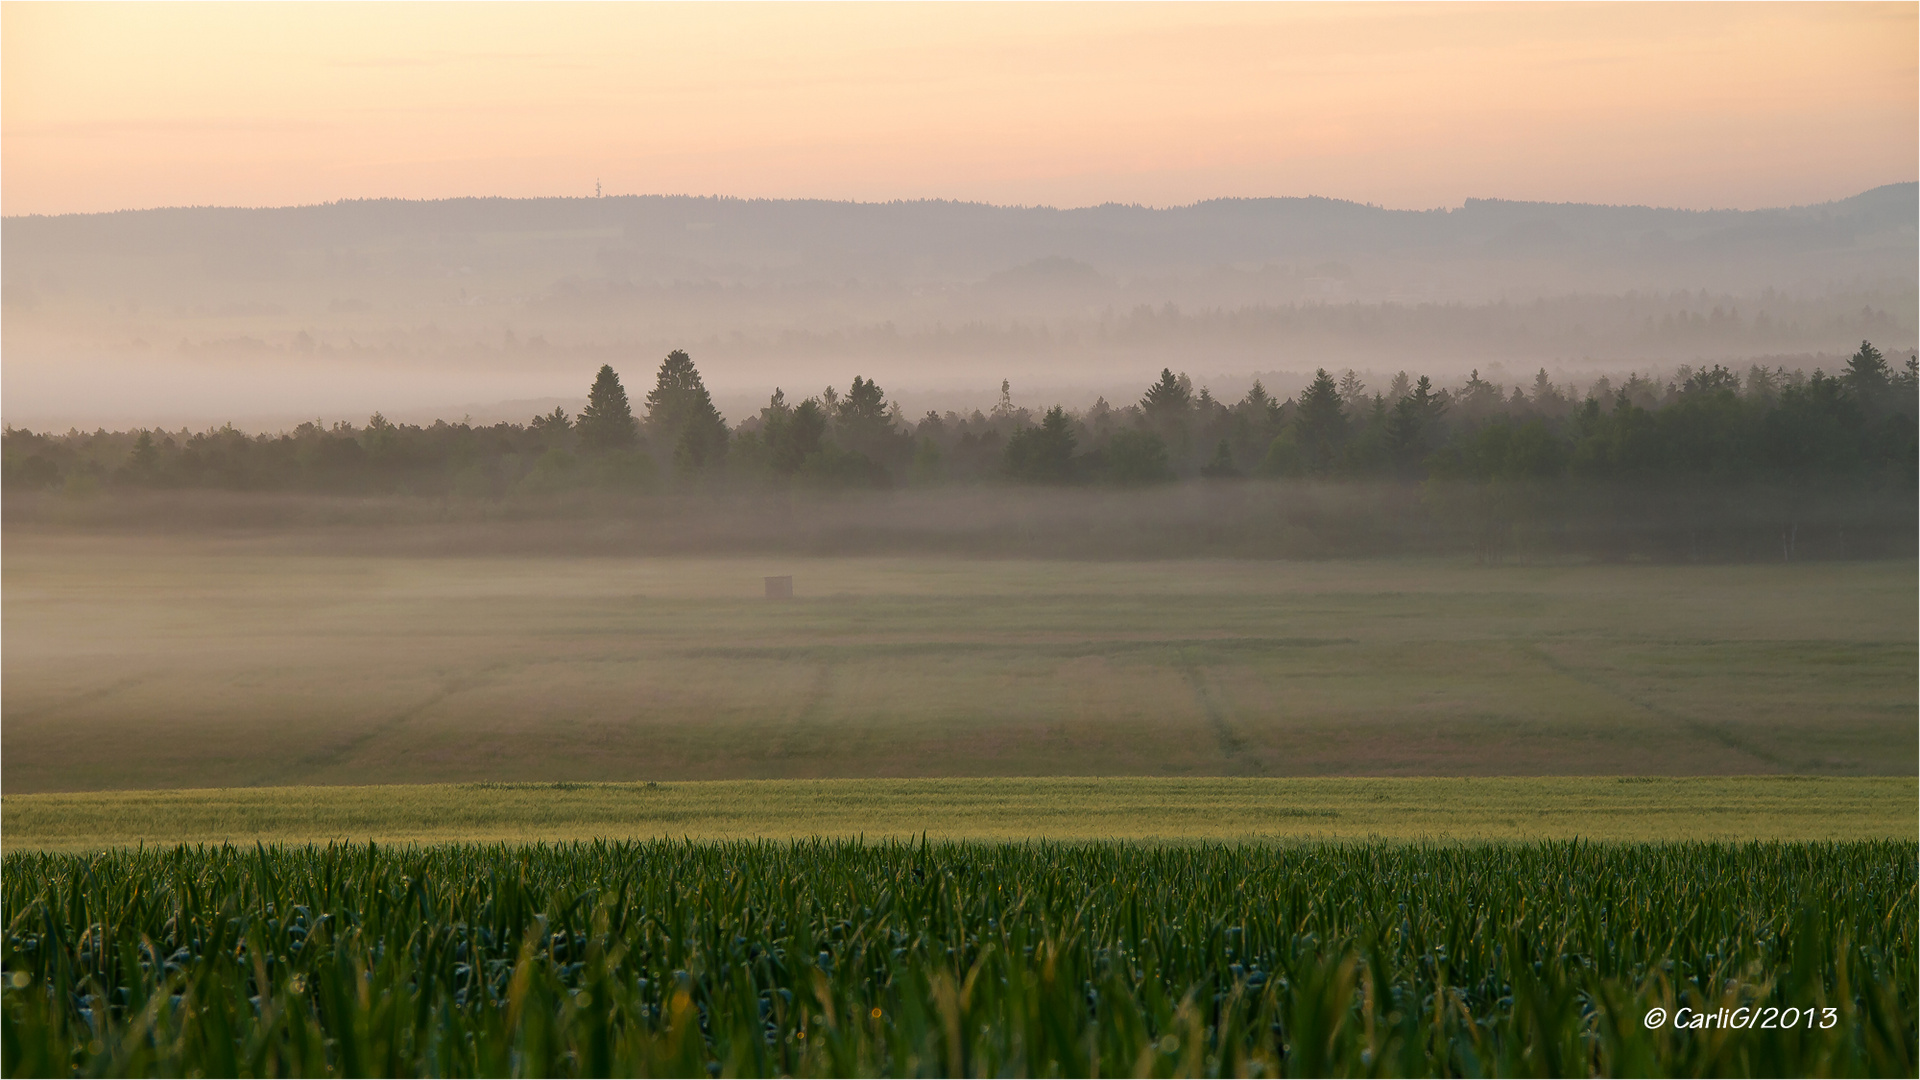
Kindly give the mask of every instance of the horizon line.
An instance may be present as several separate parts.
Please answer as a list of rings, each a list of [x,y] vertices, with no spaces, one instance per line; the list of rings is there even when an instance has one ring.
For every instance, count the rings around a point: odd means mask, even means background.
[[[190,211],[226,211],[263,212],[321,209],[364,203],[430,204],[464,202],[601,202],[611,200],[678,200],[708,202],[823,204],[859,207],[884,207],[932,204],[1004,210],[1066,213],[1110,209],[1170,212],[1224,203],[1320,202],[1395,214],[1450,213],[1480,204],[1644,210],[1688,214],[1745,214],[1807,209],[1838,204],[1891,188],[1920,187],[1920,178],[1876,185],[1847,196],[1816,202],[1742,209],[1722,207],[1694,208],[1637,203],[1559,202],[1491,197],[1468,197],[1458,206],[1445,205],[1426,208],[1395,208],[1368,202],[1323,195],[1218,196],[1189,203],[1161,206],[1113,201],[1065,207],[1042,203],[1022,204],[932,197],[879,200],[674,193],[634,193],[591,195],[547,195],[533,196],[475,195],[411,198],[400,196],[345,197],[325,202],[250,206],[225,204],[182,204],[56,213],[0,214],[0,220],[17,221]]]

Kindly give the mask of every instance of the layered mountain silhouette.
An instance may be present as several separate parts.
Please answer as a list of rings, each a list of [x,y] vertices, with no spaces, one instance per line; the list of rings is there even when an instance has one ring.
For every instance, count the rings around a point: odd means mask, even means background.
[[[654,196],[535,199],[368,200],[272,209],[176,208],[79,215],[7,217],[1,225],[11,415],[40,391],[22,370],[78,372],[109,360],[140,371],[207,363],[294,370],[339,364],[568,375],[602,362],[653,364],[670,348],[690,348],[720,391],[866,371],[900,385],[943,381],[993,388],[1004,374],[1068,383],[1176,369],[1247,371],[1378,364],[1438,371],[1496,364],[1647,365],[1844,351],[1865,337],[1901,350],[1914,342],[1920,187],[1903,182],[1823,205],[1740,211],[1471,200],[1456,208],[1407,212],[1327,198],[1220,199],[1171,209],[1116,205],[1063,209],[932,201],[879,203]]]

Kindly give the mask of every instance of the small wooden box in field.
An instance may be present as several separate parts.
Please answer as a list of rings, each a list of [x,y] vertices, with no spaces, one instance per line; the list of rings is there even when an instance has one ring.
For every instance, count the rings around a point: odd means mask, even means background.
[[[793,580],[791,575],[785,576],[765,576],[765,596],[769,599],[790,599],[793,595]]]

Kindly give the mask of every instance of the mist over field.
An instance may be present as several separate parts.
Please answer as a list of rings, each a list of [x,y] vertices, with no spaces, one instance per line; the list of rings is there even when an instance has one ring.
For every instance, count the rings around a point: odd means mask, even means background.
[[[1913,1076],[1920,1057],[1920,611],[1920,4],[36,4],[0,1],[0,923],[0,1073],[9,1076]]]
[[[579,199],[372,200],[276,209],[188,208],[4,219],[5,422],[34,429],[219,425],[278,431],[311,419],[510,420],[582,400],[580,373],[609,362],[637,383],[670,348],[692,351],[729,424],[755,412],[777,385],[796,397],[859,373],[880,380],[907,411],[987,408],[1004,378],[1023,406],[1131,401],[1163,366],[1186,372],[1221,398],[1238,398],[1257,377],[1282,398],[1298,392],[1317,367],[1356,369],[1376,387],[1401,370],[1517,383],[1544,366],[1561,384],[1714,363],[1837,369],[1851,343],[1870,338],[1902,357],[1916,339],[1916,185],[1907,182],[1821,205],[1745,212],[1488,201],[1426,211],[1397,211],[1326,198],[1217,200],[1168,209],[1115,205],[1068,209],[945,202],[866,203],[631,196]]]

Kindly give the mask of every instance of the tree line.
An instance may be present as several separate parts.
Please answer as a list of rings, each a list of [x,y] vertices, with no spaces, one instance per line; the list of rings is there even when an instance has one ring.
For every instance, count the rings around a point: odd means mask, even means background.
[[[865,378],[794,401],[778,389],[758,413],[730,426],[718,412],[690,355],[677,349],[664,359],[637,413],[613,367],[600,368],[578,417],[559,409],[523,423],[399,425],[376,413],[365,425],[306,423],[289,432],[253,435],[229,426],[203,432],[143,430],[52,435],[7,427],[4,434],[4,482],[10,490],[138,488],[393,494],[489,499],[581,489],[661,490],[690,487],[878,488],[958,483],[1139,486],[1258,477],[1382,481],[1487,491],[1587,482],[1619,487],[1848,486],[1886,490],[1911,501],[1916,481],[1917,360],[1895,367],[1864,341],[1840,372],[1807,374],[1753,366],[1743,375],[1721,366],[1682,370],[1664,384],[1635,374],[1616,384],[1605,377],[1578,396],[1539,373],[1531,386],[1506,388],[1473,375],[1452,389],[1404,373],[1372,392],[1352,371],[1338,377],[1322,369],[1297,397],[1278,400],[1257,382],[1239,401],[1225,402],[1167,368],[1136,403],[1034,412],[1014,405],[1006,383],[991,410],[907,417],[874,381]]]

